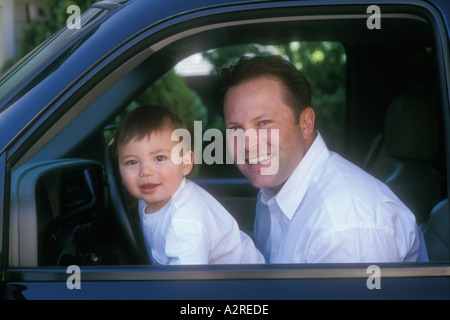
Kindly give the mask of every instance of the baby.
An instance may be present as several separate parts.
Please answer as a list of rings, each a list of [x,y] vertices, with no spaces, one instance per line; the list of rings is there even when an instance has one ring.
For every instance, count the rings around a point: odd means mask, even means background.
[[[178,128],[188,129],[181,120],[167,109],[153,106],[142,106],[135,109],[127,115],[118,128],[114,141],[115,156],[118,161],[120,173],[127,190],[135,197],[139,199],[139,211],[144,237],[149,255],[153,264],[212,264],[245,263],[265,263],[263,256],[255,247],[250,237],[240,230],[235,220],[215,198],[193,182],[185,178],[192,170],[194,157],[190,146],[182,150],[190,150],[180,155],[184,160],[179,164],[171,159],[172,150],[180,141],[172,141],[172,132]]]

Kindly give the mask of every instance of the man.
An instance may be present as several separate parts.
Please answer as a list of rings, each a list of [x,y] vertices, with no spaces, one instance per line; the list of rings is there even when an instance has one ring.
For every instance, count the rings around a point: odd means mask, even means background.
[[[307,79],[292,65],[281,57],[267,57],[241,58],[235,65],[221,70],[222,90],[224,97],[224,121],[227,129],[247,131],[251,129],[268,135],[262,140],[267,143],[264,154],[250,155],[256,140],[245,142],[245,163],[237,163],[239,170],[259,189],[254,230],[256,244],[268,263],[328,263],[351,262],[391,262],[424,261],[428,259],[423,237],[410,210],[382,183],[337,154],[329,151],[320,134],[315,129],[315,115],[311,105],[311,89]],[[261,169],[272,165],[271,161],[279,161],[277,172],[269,175],[261,173]],[[274,129],[277,133],[276,146],[271,146],[271,133]]]

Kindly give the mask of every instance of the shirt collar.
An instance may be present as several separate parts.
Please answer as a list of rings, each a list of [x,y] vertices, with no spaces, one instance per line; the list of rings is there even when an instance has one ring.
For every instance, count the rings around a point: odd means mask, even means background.
[[[177,199],[184,189],[187,183],[187,180],[184,176],[180,184],[180,185],[176,191],[171,197],[171,199]]]
[[[311,180],[316,170],[330,155],[330,153],[321,135],[317,131],[317,136],[305,155],[277,194],[266,188],[261,189],[261,202],[269,206],[274,201],[275,201],[284,214],[291,220],[301,202],[307,190]]]

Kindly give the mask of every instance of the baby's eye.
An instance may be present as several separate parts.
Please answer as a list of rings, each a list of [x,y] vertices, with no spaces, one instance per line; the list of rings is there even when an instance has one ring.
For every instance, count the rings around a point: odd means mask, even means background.
[[[238,130],[242,130],[242,128],[238,126],[233,126],[235,127],[228,128],[234,132],[237,132]]]
[[[137,163],[137,161],[135,160],[129,160],[125,162],[125,165],[130,166],[136,165]]]
[[[159,162],[166,160],[166,156],[160,155],[158,156],[156,156],[154,160],[154,161]]]

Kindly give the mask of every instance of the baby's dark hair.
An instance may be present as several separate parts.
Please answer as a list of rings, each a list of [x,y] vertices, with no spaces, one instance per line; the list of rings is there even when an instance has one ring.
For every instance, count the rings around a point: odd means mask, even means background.
[[[138,107],[127,114],[118,127],[116,132],[112,146],[113,157],[117,162],[119,154],[119,147],[124,145],[135,139],[141,140],[146,137],[150,136],[152,133],[166,129],[172,130],[181,129],[189,130],[185,123],[175,114],[166,108],[150,105],[144,105]]]

